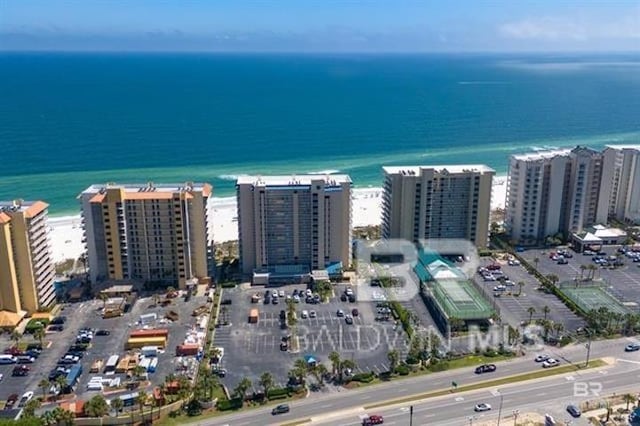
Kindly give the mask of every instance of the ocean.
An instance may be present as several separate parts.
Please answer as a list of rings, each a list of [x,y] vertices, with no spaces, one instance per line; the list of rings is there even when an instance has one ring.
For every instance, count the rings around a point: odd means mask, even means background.
[[[215,197],[233,197],[235,177],[245,174],[290,174],[342,172],[350,174],[357,188],[382,186],[381,165],[486,163],[505,175],[510,154],[546,148],[584,145],[598,148],[611,143],[640,143],[640,56],[636,55],[286,55],[59,53],[0,53],[0,199],[42,199],[50,203],[51,216],[78,214],[77,194],[92,183],[121,182],[166,182],[205,181],[213,184]]]

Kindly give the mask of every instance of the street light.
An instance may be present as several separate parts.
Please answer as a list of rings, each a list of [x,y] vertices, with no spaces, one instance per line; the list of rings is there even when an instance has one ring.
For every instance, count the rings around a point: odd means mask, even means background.
[[[501,415],[503,404],[503,395],[498,389],[497,391],[500,397],[500,401],[498,415],[497,426],[500,426]]]
[[[588,341],[586,345],[585,346],[587,350],[585,366],[585,368],[588,367],[589,362],[591,345],[592,339],[592,334],[590,329],[586,328],[585,329],[588,337]]]
[[[513,411],[514,421],[514,426],[516,426],[518,415],[519,417],[519,410],[515,410]]]

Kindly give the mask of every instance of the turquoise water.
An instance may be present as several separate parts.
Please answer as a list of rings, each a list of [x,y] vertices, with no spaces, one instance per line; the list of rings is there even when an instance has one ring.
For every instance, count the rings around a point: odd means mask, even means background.
[[[212,182],[216,197],[233,196],[234,177],[241,174],[307,173],[331,170],[349,173],[357,187],[381,186],[381,164],[485,163],[505,174],[509,154],[540,148],[580,145],[599,147],[608,143],[640,143],[640,57],[636,56],[417,56],[369,56],[114,54],[2,54],[0,59],[0,199],[45,199],[54,215],[78,213],[76,195],[91,183],[136,181],[177,182],[192,180]]]

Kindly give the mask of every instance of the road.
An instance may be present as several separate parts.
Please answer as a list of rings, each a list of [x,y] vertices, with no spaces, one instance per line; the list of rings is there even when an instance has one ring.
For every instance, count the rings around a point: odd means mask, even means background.
[[[454,370],[401,380],[364,388],[308,398],[290,403],[291,412],[277,417],[270,417],[271,407],[267,407],[199,421],[198,426],[209,426],[220,425],[241,426],[265,423],[265,415],[276,424],[311,418],[314,424],[358,424],[358,416],[366,414],[364,406],[421,393],[445,389],[454,381],[460,386],[517,374],[534,371],[542,368],[532,360],[535,356],[533,352],[524,357],[497,363],[498,369],[494,374],[477,376],[469,369]],[[614,366],[570,374],[577,380],[593,381],[593,376],[607,382],[602,392],[617,392],[619,388],[638,386],[640,371],[640,352],[628,354],[622,350],[628,339],[592,342],[591,359],[606,357],[620,358],[629,361],[618,361]],[[453,395],[420,403],[414,403],[414,420],[419,412],[423,418],[413,424],[469,424],[467,418],[473,414],[472,408],[478,402],[488,402],[497,409],[500,399],[490,393],[491,388],[471,393]],[[547,399],[556,401],[573,396],[569,392],[573,385],[567,386],[569,374],[560,374],[558,378],[539,380],[533,383],[512,385],[503,390],[503,414],[517,408],[523,412],[536,407],[540,412],[540,401]],[[576,345],[561,349],[545,349],[545,353],[561,359],[563,364],[584,362],[586,351],[583,345]],[[391,416],[384,424],[392,424],[393,418],[409,414],[397,408],[377,409],[370,412]],[[549,385],[550,389],[538,390],[532,395],[532,388]],[[496,411],[485,416],[497,416]],[[397,423],[407,425],[408,421]]]

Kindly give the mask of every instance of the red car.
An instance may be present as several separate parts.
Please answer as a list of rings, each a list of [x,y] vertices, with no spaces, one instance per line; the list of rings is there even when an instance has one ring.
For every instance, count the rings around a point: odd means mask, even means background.
[[[383,417],[380,415],[372,415],[367,418],[363,419],[362,425],[365,426],[383,424],[384,422]]]

